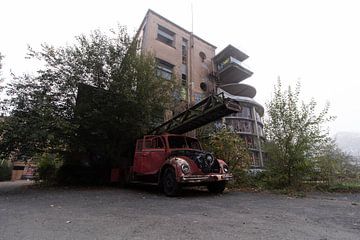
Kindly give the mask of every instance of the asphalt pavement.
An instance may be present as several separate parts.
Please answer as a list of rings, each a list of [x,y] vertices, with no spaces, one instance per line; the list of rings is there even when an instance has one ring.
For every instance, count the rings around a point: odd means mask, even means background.
[[[57,239],[174,239],[314,239],[318,240],[333,239],[360,239],[360,194],[330,194],[316,193],[310,194],[303,198],[296,198],[268,193],[226,192],[220,195],[213,195],[204,190],[193,189],[185,190],[181,197],[171,198],[165,196],[154,187],[140,186],[124,189],[114,187],[70,188],[41,188],[33,186],[31,182],[21,181],[19,182],[0,182],[0,239]]]

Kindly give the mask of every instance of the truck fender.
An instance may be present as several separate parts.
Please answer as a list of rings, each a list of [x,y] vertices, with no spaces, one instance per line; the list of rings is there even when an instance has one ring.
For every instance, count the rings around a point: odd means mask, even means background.
[[[171,157],[166,160],[161,168],[158,180],[158,183],[161,184],[161,180],[165,169],[169,167],[173,168],[175,172],[177,180],[178,181],[180,177],[181,173],[182,175],[181,168],[181,164],[185,163],[189,163],[186,160],[180,157]]]
[[[224,166],[227,166],[228,168],[228,164],[224,161],[220,159],[217,159],[217,162],[218,160],[222,173],[224,170]]]
[[[220,159],[217,159],[218,163],[219,161],[220,166],[226,165],[228,164],[224,163],[226,162]]]

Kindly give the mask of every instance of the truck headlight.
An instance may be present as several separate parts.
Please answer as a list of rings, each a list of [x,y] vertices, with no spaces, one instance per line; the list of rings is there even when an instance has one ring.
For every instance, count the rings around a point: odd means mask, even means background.
[[[184,174],[186,174],[190,173],[190,169],[189,165],[184,163],[184,164],[181,165],[181,169]]]
[[[227,165],[223,165],[223,169],[224,173],[228,173],[229,171],[228,166]]]

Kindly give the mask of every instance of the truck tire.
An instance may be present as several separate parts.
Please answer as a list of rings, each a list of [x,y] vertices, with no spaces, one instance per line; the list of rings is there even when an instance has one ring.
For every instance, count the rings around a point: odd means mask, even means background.
[[[224,189],[225,189],[226,183],[225,181],[221,181],[219,182],[215,182],[211,183],[208,185],[207,186],[209,192],[211,193],[220,194],[218,193],[223,193]]]
[[[162,182],[163,190],[166,196],[176,196],[180,193],[181,189],[181,188],[179,184],[176,180],[176,177],[174,169],[170,167],[165,169],[162,179]]]

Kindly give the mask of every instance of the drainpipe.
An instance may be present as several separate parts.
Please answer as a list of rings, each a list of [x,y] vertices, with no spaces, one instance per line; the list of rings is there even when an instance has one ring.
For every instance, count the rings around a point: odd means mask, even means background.
[[[192,64],[193,56],[194,40],[193,34],[191,31],[190,35],[190,39],[189,54],[189,73],[188,90],[188,108],[191,107],[192,103],[192,96],[193,88],[192,90],[193,84],[193,68]]]
[[[261,145],[261,141],[260,134],[258,128],[258,123],[256,117],[256,109],[253,105],[252,112],[253,118],[255,121],[255,131],[257,138],[258,146],[259,150],[260,166],[261,167],[265,166],[263,164],[262,148]]]

